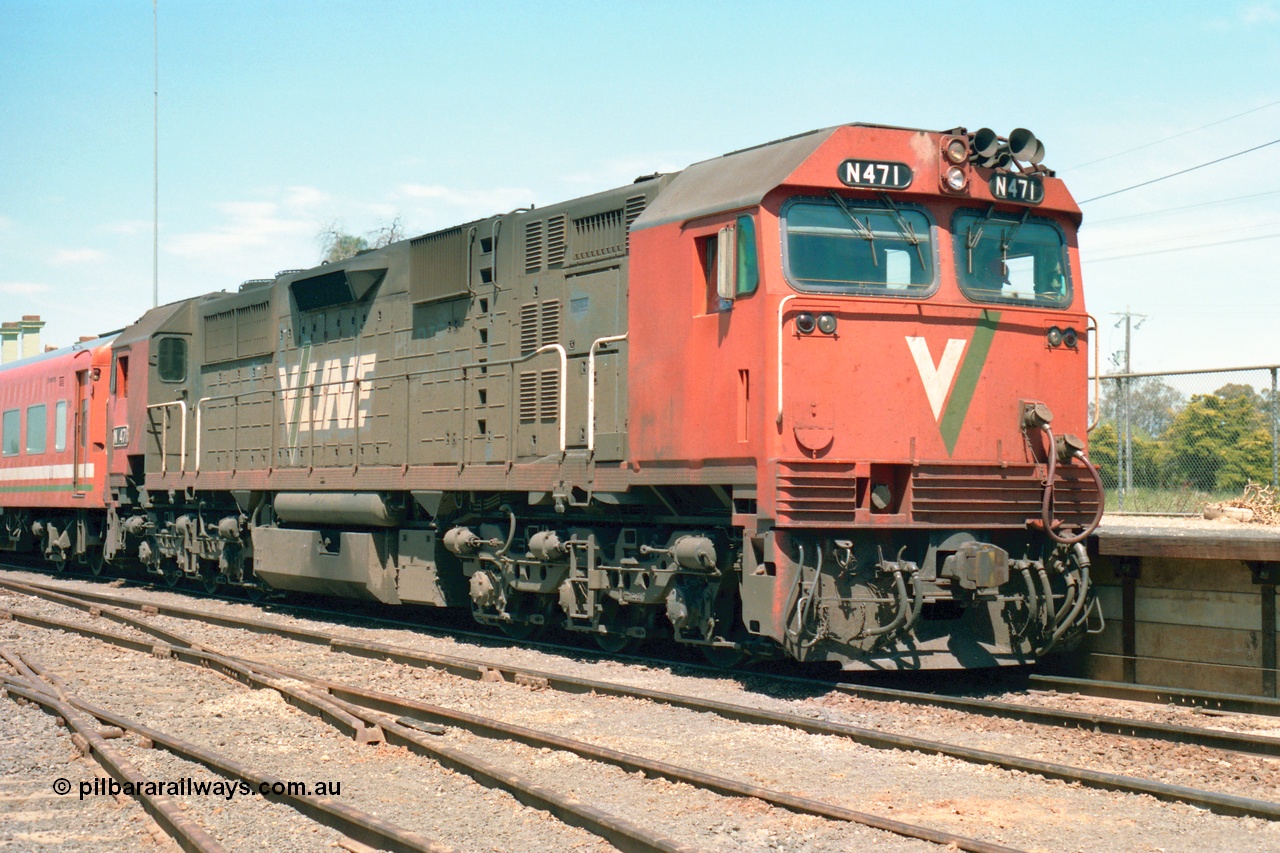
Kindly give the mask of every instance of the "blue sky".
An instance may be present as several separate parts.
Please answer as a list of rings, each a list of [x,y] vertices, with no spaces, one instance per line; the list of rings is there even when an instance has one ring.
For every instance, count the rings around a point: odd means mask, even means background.
[[[548,204],[805,130],[856,120],[927,128],[1028,126],[1047,144],[1047,161],[1083,200],[1280,138],[1280,3],[952,3],[788,2],[676,3],[160,2],[160,288],[166,302],[318,261],[317,233],[334,220],[355,234],[371,231],[399,215],[411,235],[532,203]],[[152,304],[152,3],[0,0],[0,320],[41,313],[52,344],[127,324]],[[1150,370],[1280,363],[1280,144],[1187,175],[1087,204],[1081,240],[1088,306],[1102,323],[1104,356],[1124,343],[1113,314],[1129,308],[1150,317],[1134,337],[1134,369]],[[1097,162],[1089,162],[1177,134],[1177,138]]]

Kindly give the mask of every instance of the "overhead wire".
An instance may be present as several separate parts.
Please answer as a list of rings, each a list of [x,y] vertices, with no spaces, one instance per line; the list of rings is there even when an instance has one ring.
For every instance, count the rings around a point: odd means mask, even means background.
[[[1118,222],[1192,209],[1207,206],[1250,200],[1271,195],[1280,194],[1280,189],[1264,192],[1209,201],[1169,208],[1164,208],[1157,210],[1104,219],[1092,219],[1087,222],[1091,227]]]
[[[1065,169],[1056,170],[1060,173],[1069,171],[1113,159],[1140,150],[1234,120],[1242,117],[1280,104],[1280,99],[1252,109],[1187,130],[1128,149],[1093,160],[1071,166]]]
[[[1082,258],[1082,263],[1097,264],[1123,259],[1178,252],[1211,247],[1270,239],[1280,237],[1280,231],[1276,233],[1226,240],[1163,249],[1098,258]]]
[[[1078,202],[1080,205],[1110,197],[1159,182],[1222,162],[1280,143],[1280,137],[1268,142],[1203,163],[1165,175]]]

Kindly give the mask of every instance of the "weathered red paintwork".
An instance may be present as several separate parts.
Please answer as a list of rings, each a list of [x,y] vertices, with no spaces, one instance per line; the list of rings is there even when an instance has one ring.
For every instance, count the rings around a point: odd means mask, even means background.
[[[950,196],[940,189],[943,134],[849,125],[836,132],[756,208],[717,214],[684,226],[674,222],[633,233],[630,296],[632,455],[637,465],[693,465],[729,460],[756,461],[760,473],[759,513],[772,516],[777,460],[851,461],[862,477],[870,464],[947,463],[1035,463],[1020,425],[1020,400],[1041,400],[1051,407],[1057,432],[1086,435],[1087,327],[1075,230],[1081,212],[1060,179],[1044,178],[1045,198],[1033,214],[1055,220],[1065,231],[1075,298],[1066,310],[976,303],[961,293],[956,279],[950,220],[955,208],[991,205],[987,171],[965,164],[970,179],[965,193]],[[892,193],[895,201],[927,204],[936,222],[939,287],[927,300],[797,293],[783,278],[779,212],[786,198],[838,189],[852,198],[860,195],[837,181],[839,163],[856,157],[909,163],[917,176],[909,190]],[[905,338],[923,336],[936,364],[949,338],[972,340],[976,324],[988,308],[1001,316],[955,448],[948,453]],[[722,312],[705,295],[696,241],[731,223],[738,213],[756,214],[761,287]],[[834,313],[840,322],[836,336],[798,334],[789,320],[802,311]],[[808,423],[830,431],[831,443],[817,452],[798,444],[796,427]],[[1075,328],[1081,335],[1077,348],[1047,347],[1044,333],[1050,325]],[[778,355],[780,306],[782,322],[782,418],[778,419]],[[902,514],[860,518],[861,522],[902,523]],[[695,295],[688,311],[652,309],[688,303],[690,291]],[[1020,213],[1026,206],[997,202],[997,208]]]
[[[71,510],[104,510],[107,380],[107,369],[111,356],[110,339],[98,339],[0,367],[0,411],[20,410],[22,427],[19,455],[0,457],[0,506]],[[47,439],[45,453],[27,454],[27,407],[41,404],[47,406]],[[65,450],[55,451],[55,408],[58,400],[68,403]],[[88,397],[88,424],[83,423],[79,401]]]

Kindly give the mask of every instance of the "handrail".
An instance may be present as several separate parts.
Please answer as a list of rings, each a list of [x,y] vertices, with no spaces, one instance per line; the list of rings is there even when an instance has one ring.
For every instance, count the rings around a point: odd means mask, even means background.
[[[194,469],[196,474],[200,474],[201,460],[202,415],[202,408],[203,404],[213,399],[209,397],[203,397],[197,401],[194,408],[195,432]]]
[[[627,339],[627,333],[617,335],[607,336],[596,339],[591,345],[589,352],[587,434],[588,457],[594,455],[595,420],[595,369],[597,348],[610,343],[623,341]]]
[[[186,456],[186,437],[187,409],[186,402],[182,400],[177,400],[163,403],[149,404],[147,410],[160,408],[165,410],[165,421],[161,438],[161,475],[167,474],[167,446],[168,424],[168,409],[175,406],[179,407],[181,412],[180,463],[180,473],[185,474]]]
[[[784,398],[783,393],[783,316],[785,307],[789,301],[796,298],[797,294],[792,294],[781,299],[778,305],[777,359],[777,406],[776,423],[781,426],[783,419]]]
[[[1091,334],[1087,326],[1086,333],[1091,335],[1094,345],[1094,409],[1092,418],[1088,420],[1086,432],[1091,432],[1101,421],[1100,394],[1100,378],[1098,374],[1100,370],[1100,335],[1097,320],[1090,314],[1085,314],[1092,327]]]
[[[566,453],[567,446],[566,435],[567,426],[566,422],[567,414],[567,354],[563,346],[559,344],[549,344],[541,347],[526,357],[531,357],[541,353],[554,350],[559,354],[560,362],[559,395],[559,409],[558,413],[559,427],[559,449],[562,456]]]

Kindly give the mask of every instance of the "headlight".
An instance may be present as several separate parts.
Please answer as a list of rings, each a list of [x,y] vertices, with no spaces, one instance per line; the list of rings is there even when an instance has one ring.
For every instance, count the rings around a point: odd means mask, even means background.
[[[1056,326],[1051,326],[1047,332],[1047,338],[1048,344],[1052,347],[1056,347],[1062,344],[1064,339],[1064,335],[1061,329]]]
[[[944,179],[948,189],[958,192],[965,188],[967,180],[964,170],[957,166],[951,166],[945,173]]]
[[[947,157],[952,163],[959,164],[963,162],[968,158],[969,152],[968,147],[965,142],[959,139],[951,139],[945,147],[945,153]]]
[[[795,321],[796,328],[800,333],[805,335],[812,334],[816,327],[816,321],[814,315],[806,312],[796,316]]]
[[[1075,348],[1078,342],[1078,333],[1072,328],[1067,328],[1062,334],[1062,341],[1064,345],[1070,348]]]
[[[823,313],[817,317],[817,326],[819,330],[825,334],[831,335],[835,333],[837,326],[837,321],[833,314],[827,313]]]

